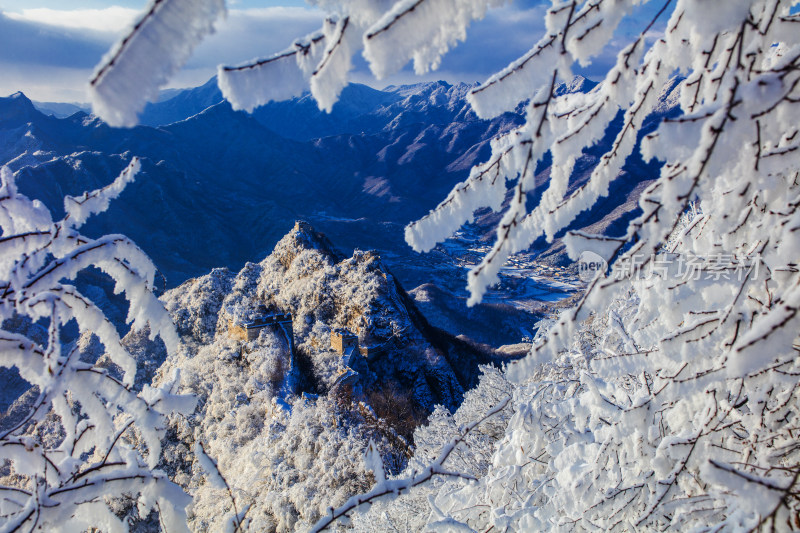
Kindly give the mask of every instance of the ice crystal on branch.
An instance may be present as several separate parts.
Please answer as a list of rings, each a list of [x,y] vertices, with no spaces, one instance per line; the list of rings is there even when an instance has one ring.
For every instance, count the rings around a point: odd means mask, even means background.
[[[178,341],[169,316],[151,291],[155,269],[145,254],[123,235],[107,235],[93,240],[78,231],[89,217],[104,210],[138,172],[141,163],[135,158],[111,185],[76,197],[65,197],[65,218],[54,223],[47,209],[37,200],[31,200],[17,191],[14,174],[6,167],[0,168],[0,258],[0,319],[4,328],[24,320],[47,324],[47,342],[38,342],[12,330],[0,329],[0,366],[17,370],[37,391],[21,420],[4,420],[0,436],[0,459],[16,478],[15,486],[0,486],[0,513],[3,517],[2,531],[32,530],[38,527],[51,531],[73,531],[99,526],[110,531],[128,530],[122,520],[112,512],[108,498],[124,496],[138,501],[141,517],[156,509],[163,525],[171,531],[186,530],[184,510],[189,498],[163,474],[153,469],[159,460],[166,414],[194,408],[193,398],[169,395],[169,389],[154,389],[146,385],[139,394],[131,388],[137,364],[121,344],[119,334],[97,306],[69,282],[90,265],[102,270],[116,282],[116,292],[124,292],[129,304],[128,320],[137,330],[147,325],[172,350]],[[122,380],[115,379],[105,368],[81,361],[79,345],[63,351],[60,329],[73,320],[81,332],[91,332],[99,338],[109,359],[122,370]]]

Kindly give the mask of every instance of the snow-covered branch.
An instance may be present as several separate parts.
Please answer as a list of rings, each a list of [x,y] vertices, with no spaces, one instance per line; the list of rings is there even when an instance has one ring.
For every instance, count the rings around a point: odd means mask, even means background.
[[[367,504],[382,498],[395,497],[408,492],[414,487],[427,483],[435,476],[456,477],[469,480],[476,480],[473,476],[455,471],[448,470],[444,465],[448,458],[472,431],[488,419],[502,411],[511,401],[511,397],[507,397],[490,409],[483,417],[466,426],[461,434],[442,447],[436,459],[428,466],[412,476],[404,479],[385,479],[381,475],[376,484],[369,492],[352,497],[340,507],[335,509],[331,508],[328,514],[317,522],[310,531],[314,533],[325,530],[338,520],[362,505]]]
[[[44,322],[47,326],[46,342],[37,342],[16,331],[0,330],[0,366],[17,370],[38,392],[24,407],[27,412],[0,431],[0,460],[7,461],[19,486],[2,490],[9,494],[0,501],[0,513],[5,519],[2,532],[43,528],[59,532],[101,526],[116,530],[123,527],[121,519],[113,514],[101,497],[128,495],[139,499],[142,511],[158,508],[161,520],[172,531],[186,530],[184,510],[189,498],[163,474],[153,470],[159,460],[166,414],[193,409],[194,400],[147,387],[139,394],[132,387],[137,364],[121,343],[119,334],[97,305],[69,283],[85,268],[96,265],[108,274],[129,300],[129,319],[137,329],[149,323],[152,331],[160,334],[171,351],[178,339],[168,315],[151,291],[154,269],[146,255],[128,239],[118,235],[91,239],[76,231],[91,216],[100,212],[131,182],[141,166],[136,157],[110,186],[65,199],[65,219],[53,223],[45,208],[16,191],[15,176],[7,167],[0,168],[0,227],[3,237],[3,260],[0,266],[0,317],[4,328],[17,328],[13,324]],[[81,361],[77,346],[62,354],[61,327],[74,320],[81,332],[96,334],[110,358],[122,371],[122,382],[111,376],[106,369]],[[140,444],[137,449],[129,437],[136,430]]]
[[[129,31],[102,59],[90,81],[90,94],[94,113],[113,126],[131,127],[137,123],[137,114],[142,111],[147,101],[156,101],[159,90],[186,62],[195,46],[206,36],[213,32],[213,23],[225,14],[225,0],[151,0],[144,12]]]

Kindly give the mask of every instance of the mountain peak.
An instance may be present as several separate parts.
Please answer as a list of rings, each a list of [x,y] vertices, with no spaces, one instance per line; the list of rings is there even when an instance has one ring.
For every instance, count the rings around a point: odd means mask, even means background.
[[[217,85],[216,75],[201,86],[189,89],[164,91],[159,102],[155,103],[149,103],[139,117],[141,125],[159,126],[178,122],[195,115],[223,101],[223,96]]]
[[[323,233],[319,232],[309,223],[300,219],[295,224],[289,235],[297,244],[306,249],[314,249],[319,250],[328,255],[335,257],[340,255],[330,240]]]
[[[440,80],[438,81],[433,81],[410,84],[394,85],[390,85],[384,88],[382,92],[393,93],[405,98],[410,96],[427,94],[441,92],[448,92],[453,86],[445,81]]]
[[[320,252],[323,256],[333,264],[338,262],[343,258],[328,238],[323,234],[315,230],[312,225],[307,222],[302,221],[296,221],[292,230],[283,237],[276,245],[273,253],[284,267],[288,268],[292,261],[303,252],[309,250]]]
[[[36,115],[42,116],[35,108],[31,100],[21,92],[18,91],[5,98],[0,98],[0,123],[8,124],[15,123],[25,123],[30,122]]]
[[[0,98],[0,104],[6,104],[2,107],[10,106],[14,106],[19,108],[23,108],[31,110],[36,110],[31,100],[21,91],[18,91],[5,98]]]
[[[593,89],[598,83],[588,79],[580,75],[575,75],[570,81],[559,84],[555,92],[556,96],[573,93],[587,93]]]

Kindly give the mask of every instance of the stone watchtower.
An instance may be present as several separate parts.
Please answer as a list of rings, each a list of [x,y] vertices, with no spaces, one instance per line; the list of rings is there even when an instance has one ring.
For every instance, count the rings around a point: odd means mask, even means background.
[[[331,331],[331,349],[342,355],[352,347],[356,352],[358,349],[358,337],[347,329],[341,328],[336,328]]]
[[[292,315],[289,313],[274,313],[259,316],[249,321],[237,320],[230,319],[228,326],[230,335],[234,338],[248,342],[257,339],[262,329],[267,328],[282,332],[285,336],[291,352],[294,353],[294,343],[292,323]]]

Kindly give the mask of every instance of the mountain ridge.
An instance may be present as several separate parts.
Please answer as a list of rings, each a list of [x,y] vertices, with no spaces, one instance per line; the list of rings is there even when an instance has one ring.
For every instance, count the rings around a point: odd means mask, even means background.
[[[223,234],[206,227],[203,232],[226,249],[225,240],[237,246],[237,251],[222,251],[222,260],[200,259],[194,250],[181,250],[197,268],[187,269],[168,257],[172,254],[149,245],[151,234],[136,227],[124,212],[132,209],[147,220],[171,210],[162,206],[146,216],[147,209],[126,193],[93,223],[99,231],[112,230],[108,219],[123,220],[122,226],[112,231],[128,233],[163,267],[171,285],[221,264],[236,267],[253,258],[263,256],[297,218],[315,218],[315,224],[329,224],[338,238],[350,232],[349,223],[365,217],[373,219],[377,211],[389,216],[381,222],[393,225],[392,250],[403,245],[402,226],[425,213],[433,204],[420,193],[434,186],[429,195],[446,193],[456,178],[427,180],[431,172],[448,176],[464,169],[446,169],[448,154],[457,150],[453,138],[464,133],[441,129],[427,133],[449,136],[445,144],[434,137],[417,139],[423,129],[419,122],[385,131],[386,117],[380,118],[370,135],[338,134],[303,142],[279,135],[248,114],[232,111],[228,103],[218,103],[173,123],[156,127],[140,126],[127,130],[114,130],[96,119],[81,113],[62,119],[44,116],[28,105],[20,112],[2,111],[3,127],[0,131],[0,163],[23,175],[19,181],[23,191],[41,199],[57,214],[62,208],[59,193],[74,194],[106,184],[134,153],[144,160],[144,170],[137,180],[153,188],[152,195],[164,199],[163,204],[202,208],[217,226],[229,229]],[[239,206],[246,226],[256,229],[250,235],[237,228],[232,216],[206,204],[203,198],[212,195],[217,205],[224,200],[231,206]],[[399,141],[417,144],[401,165],[393,165],[385,149]],[[386,239],[376,234],[374,226],[365,229],[366,242],[357,242],[351,237],[339,240],[348,248],[370,248]],[[486,147],[489,139],[503,125],[490,129],[472,122],[469,142]],[[172,225],[172,231],[190,238],[195,220]],[[352,92],[365,92],[380,100],[400,98],[358,86]],[[282,223],[273,229],[252,217],[258,212]],[[373,155],[383,150],[388,156],[376,161]],[[427,143],[428,152],[417,150],[423,141]],[[291,187],[276,185],[288,177]],[[173,97],[160,105],[168,104],[188,91]],[[0,99],[1,104],[16,105],[8,99]],[[87,166],[104,172],[85,172]],[[258,192],[270,189],[269,198]],[[391,212],[381,208],[392,203]],[[256,243],[246,244],[254,234]],[[221,188],[220,179],[229,181]],[[431,154],[440,160],[433,163]]]
[[[480,162],[489,158],[489,140],[523,123],[522,108],[489,121],[478,120],[464,97],[471,86],[436,82],[390,87],[383,91],[355,84],[345,89],[331,116],[319,111],[309,94],[264,106],[251,115],[234,111],[223,101],[198,110],[218,97],[213,79],[199,88],[177,92],[148,108],[153,118],[160,112],[168,124],[119,130],[81,112],[61,120],[38,112],[24,95],[0,99],[0,164],[8,164],[15,173],[21,191],[44,202],[58,217],[63,211],[63,194],[75,195],[107,185],[135,154],[142,159],[142,172],[105,213],[89,220],[87,234],[124,233],[137,242],[159,267],[168,289],[223,265],[237,272],[246,262],[264,258],[298,219],[310,221],[349,254],[356,249],[376,249],[408,289],[432,282],[444,291],[426,305],[434,316],[452,316],[448,303],[437,311],[429,305],[464,296],[463,266],[448,253],[414,254],[404,242],[404,226],[423,216]],[[609,195],[579,217],[573,226],[620,231],[635,212],[638,193],[659,168],[657,163],[645,164],[637,154],[611,187]],[[586,182],[603,147],[614,138],[616,121],[599,145],[580,156],[570,188]],[[494,237],[492,229],[499,215],[483,209],[465,231],[479,248]],[[559,241],[550,245],[542,240],[536,244],[543,260],[562,265],[566,258]],[[534,204],[549,175],[547,159],[537,169],[536,188],[528,197]],[[595,82],[579,78],[558,87],[560,93],[591,90]],[[673,111],[674,103],[666,93],[658,113],[649,119],[643,132]],[[504,335],[480,340],[496,346],[519,341]]]

